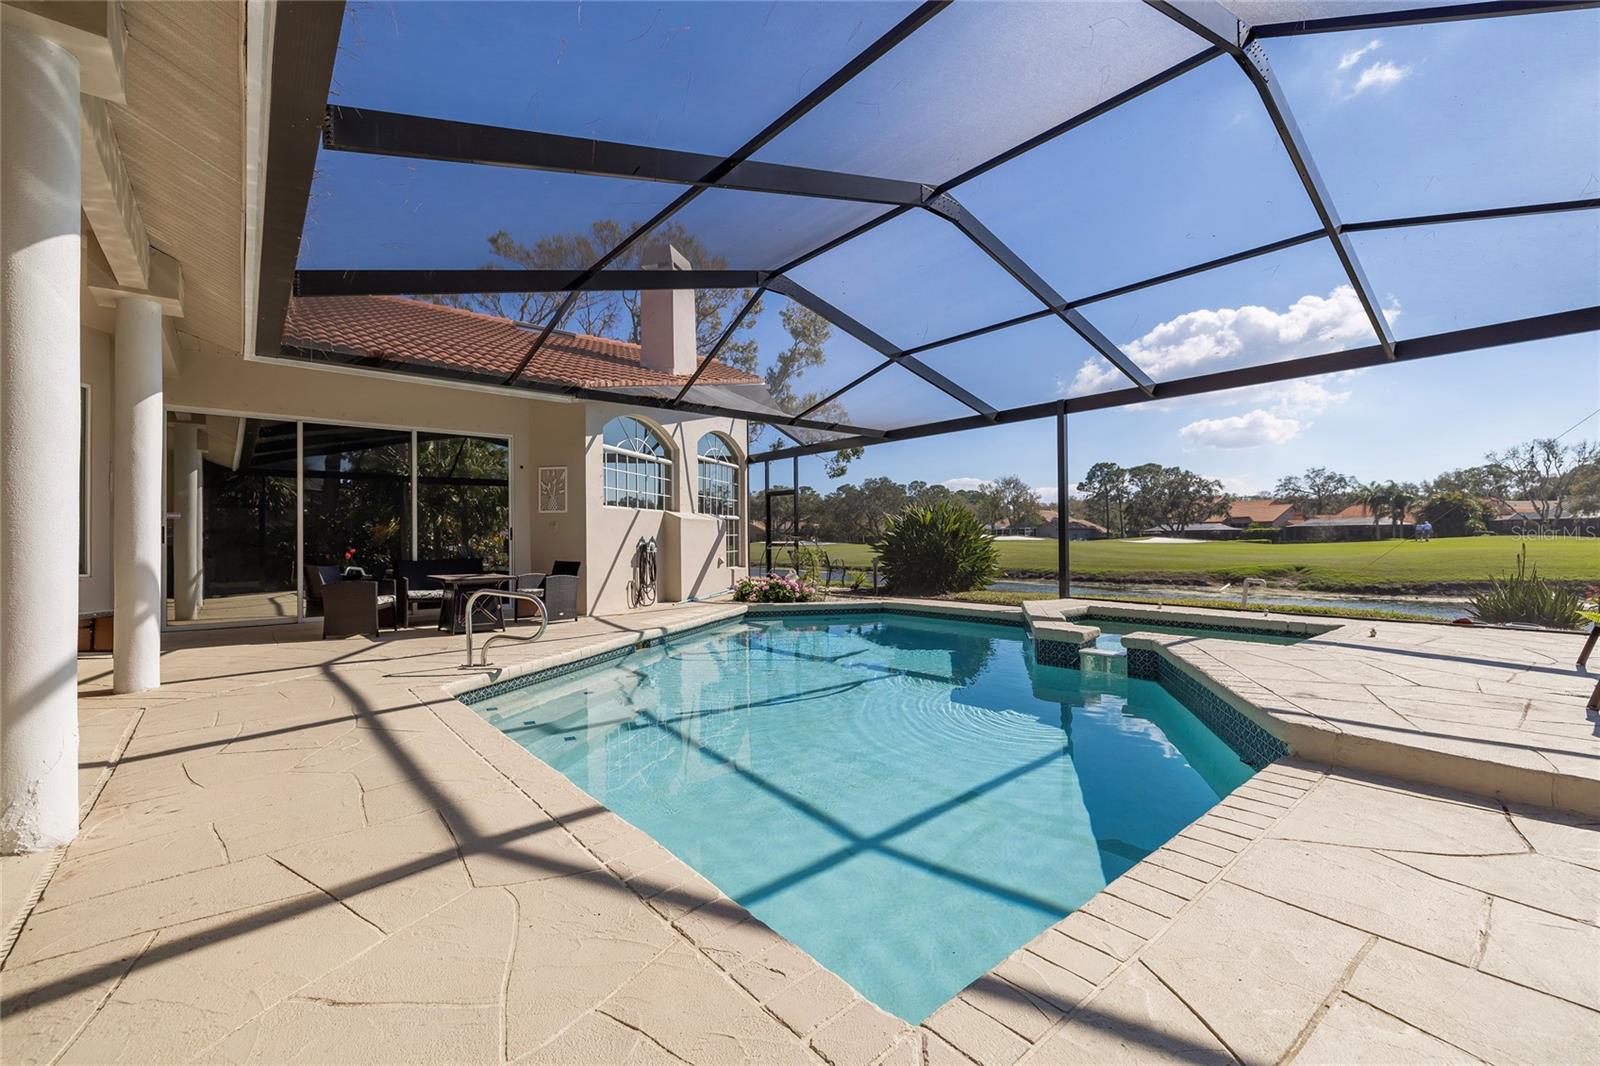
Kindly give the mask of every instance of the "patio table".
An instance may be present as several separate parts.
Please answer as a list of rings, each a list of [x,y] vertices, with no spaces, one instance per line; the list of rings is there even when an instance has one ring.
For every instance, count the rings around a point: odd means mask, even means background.
[[[453,635],[461,631],[461,619],[467,598],[474,592],[485,588],[508,587],[515,579],[513,575],[504,573],[485,573],[429,574],[428,578],[440,582],[445,592],[440,612],[438,626],[440,630],[447,631]],[[492,606],[480,603],[475,609],[479,621],[491,623],[501,629],[505,629],[500,601]]]

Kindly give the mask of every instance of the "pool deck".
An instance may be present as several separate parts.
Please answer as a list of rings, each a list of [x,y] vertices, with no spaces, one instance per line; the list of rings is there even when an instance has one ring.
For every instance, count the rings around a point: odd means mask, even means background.
[[[139,1061],[656,1063],[793,1062],[898,1066],[1138,1061],[1295,1062],[1576,1062],[1600,1060],[1600,824],[1593,819],[1600,737],[1582,708],[1594,677],[1573,670],[1579,637],[1360,622],[1290,647],[1183,637],[1149,640],[1261,720],[1317,749],[1318,758],[1281,760],[915,1028],[882,1013],[655,843],[451,698],[449,692],[739,614],[741,607],[703,603],[558,625],[538,645],[496,647],[504,672],[461,669],[461,641],[427,631],[320,642],[314,625],[169,634],[159,692],[111,696],[107,657],[80,659],[83,831],[63,854],[0,860],[0,917],[28,916],[0,972],[0,1056],[6,1063]]]

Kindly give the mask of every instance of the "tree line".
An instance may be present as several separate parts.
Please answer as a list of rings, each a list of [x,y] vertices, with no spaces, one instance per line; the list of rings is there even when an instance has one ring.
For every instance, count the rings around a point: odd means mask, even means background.
[[[1380,536],[1387,521],[1397,531],[1409,514],[1430,522],[1439,537],[1483,533],[1512,500],[1531,500],[1531,522],[1542,524],[1566,514],[1600,509],[1600,448],[1591,441],[1568,445],[1544,438],[1488,454],[1483,464],[1445,472],[1425,482],[1363,481],[1321,466],[1278,480],[1269,498],[1293,507],[1305,516],[1334,514],[1354,505],[1371,518]],[[966,489],[917,480],[904,484],[887,477],[870,477],[858,484],[840,484],[824,495],[811,486],[801,486],[797,495],[774,493],[772,519],[775,539],[794,539],[798,504],[800,538],[860,544],[879,538],[891,517],[910,505],[925,506],[948,500],[968,510],[986,527],[1032,528],[1043,520],[1043,508],[1034,489],[1018,476],[1007,476]],[[1217,480],[1181,467],[1150,463],[1127,467],[1109,461],[1094,463],[1069,497],[1069,516],[1101,524],[1113,537],[1138,536],[1152,530],[1174,536],[1227,511],[1238,501]],[[753,522],[766,522],[765,493],[753,491],[749,515]]]
[[[1019,477],[1007,476],[969,488],[953,489],[945,485],[916,480],[903,484],[887,477],[870,477],[857,484],[840,484],[825,495],[808,486],[801,486],[796,496],[789,495],[787,489],[774,491],[772,503],[773,539],[786,540],[795,537],[795,511],[798,506],[800,538],[864,544],[881,536],[891,518],[909,505],[927,506],[947,500],[969,510],[980,523],[991,528],[1002,521],[1014,528],[1032,527],[1043,521],[1043,510],[1035,490]],[[751,494],[750,518],[759,524],[766,521],[766,493],[757,491]]]

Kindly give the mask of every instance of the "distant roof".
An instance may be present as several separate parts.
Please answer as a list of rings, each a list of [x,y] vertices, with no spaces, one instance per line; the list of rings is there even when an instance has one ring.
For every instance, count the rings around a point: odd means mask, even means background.
[[[1237,500],[1230,505],[1227,517],[1247,519],[1252,522],[1270,523],[1280,518],[1287,512],[1295,510],[1294,505],[1270,500]],[[1222,518],[1220,514],[1211,517],[1218,519]]]
[[[1314,515],[1306,520],[1320,522],[1331,519],[1350,520],[1361,520],[1370,524],[1373,520],[1373,514],[1361,504],[1353,504],[1337,512],[1329,514]],[[1408,511],[1405,516],[1405,522],[1416,522],[1416,516]],[[1390,521],[1390,515],[1384,514],[1384,521]]]
[[[1184,527],[1184,532],[1224,532],[1236,533],[1240,532],[1238,528],[1221,522],[1201,522],[1199,523],[1191,523]],[[1150,526],[1140,532],[1145,535],[1157,535],[1165,532],[1162,527]]]
[[[1373,516],[1366,514],[1353,516],[1341,514],[1317,516],[1294,523],[1293,526],[1334,527],[1370,526],[1374,524]],[[1376,524],[1382,526],[1386,525],[1392,527],[1395,523],[1391,516],[1383,515]],[[1416,517],[1407,513],[1403,524],[1412,525],[1416,523]]]
[[[1524,499],[1519,500],[1489,501],[1496,512],[1496,520],[1507,520],[1538,519],[1541,515],[1536,501]],[[1576,509],[1564,501],[1560,503],[1549,501],[1545,506],[1548,518],[1552,519],[1594,516],[1594,512],[1587,512]]]
[[[535,341],[537,332],[504,318],[398,296],[295,297],[290,304],[284,330],[285,345],[505,377],[512,375]],[[642,366],[640,345],[584,334],[555,332],[520,374],[518,381],[543,382],[587,388],[615,388],[682,385],[688,377],[663,373]],[[708,385],[761,385],[761,379],[719,362],[709,365],[699,380]]]

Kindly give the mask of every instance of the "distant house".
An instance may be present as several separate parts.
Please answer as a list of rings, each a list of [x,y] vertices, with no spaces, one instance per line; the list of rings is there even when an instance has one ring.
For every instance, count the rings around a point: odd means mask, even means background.
[[[1317,515],[1295,521],[1284,527],[1283,539],[1287,541],[1342,541],[1375,539],[1375,533],[1381,531],[1382,538],[1402,537],[1409,536],[1417,521],[1416,516],[1408,512],[1403,517],[1398,530],[1394,518],[1389,515],[1379,516],[1378,520],[1360,504],[1354,504],[1336,513]]]
[[[1235,539],[1241,534],[1243,527],[1229,524],[1225,522],[1212,520],[1188,525],[1178,535],[1169,530],[1156,526],[1149,527],[1140,531],[1142,536],[1169,536],[1176,535],[1188,538],[1210,540],[1228,540]]]
[[[1502,501],[1486,501],[1498,513],[1490,522],[1490,530],[1495,533],[1515,535],[1542,531],[1584,536],[1600,536],[1600,513],[1578,509],[1565,502],[1550,501],[1544,504],[1544,517],[1541,517],[1539,502],[1530,500],[1506,500]]]
[[[1294,505],[1266,499],[1246,499],[1232,502],[1226,514],[1220,513],[1210,516],[1207,522],[1222,524],[1241,529],[1253,526],[1270,526],[1282,528],[1303,517]]]
[[[1067,537],[1069,541],[1080,541],[1106,538],[1109,534],[1108,530],[1097,523],[1077,517],[1069,517],[1067,527]],[[1032,535],[1039,538],[1057,539],[1059,535],[1059,512],[1053,508],[1043,512],[1044,520],[1034,528]]]

